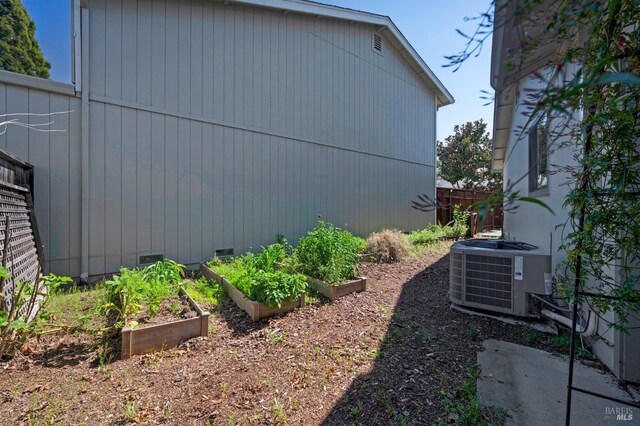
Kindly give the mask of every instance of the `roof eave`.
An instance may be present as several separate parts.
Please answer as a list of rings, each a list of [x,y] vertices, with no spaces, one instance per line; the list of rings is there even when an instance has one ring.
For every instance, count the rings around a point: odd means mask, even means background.
[[[491,160],[491,171],[494,173],[502,172],[504,168],[509,139],[511,132],[511,127],[515,105],[515,99],[516,95],[515,86],[512,85],[505,90],[496,91],[496,95],[494,111],[494,121],[492,147]]]

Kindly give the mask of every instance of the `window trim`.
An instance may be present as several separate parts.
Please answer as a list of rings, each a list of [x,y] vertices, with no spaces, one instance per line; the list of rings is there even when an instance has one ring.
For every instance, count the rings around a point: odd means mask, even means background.
[[[540,196],[549,195],[548,153],[548,147],[545,153],[547,157],[547,166],[545,172],[546,181],[544,185],[539,185],[538,181],[539,175],[539,167],[538,163],[539,159],[538,155],[539,149],[539,140],[538,138],[540,126],[546,121],[543,125],[549,126],[549,116],[537,118],[534,125],[529,132],[528,137],[528,171],[529,195],[534,196]]]

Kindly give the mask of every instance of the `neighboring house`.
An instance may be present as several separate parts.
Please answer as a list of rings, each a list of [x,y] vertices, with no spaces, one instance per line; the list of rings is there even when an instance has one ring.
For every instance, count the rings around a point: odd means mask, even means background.
[[[35,166],[35,208],[44,247],[45,270],[85,278],[115,272],[122,266],[136,266],[148,255],[161,255],[186,264],[196,264],[210,258],[216,250],[232,249],[235,254],[273,242],[279,233],[294,242],[317,223],[318,215],[361,236],[388,226],[408,231],[434,221],[436,214],[426,215],[411,208],[411,200],[421,192],[435,195],[436,113],[439,107],[453,103],[453,98],[388,17],[300,0],[207,1],[199,0],[74,0],[74,85],[69,85],[0,71],[0,112],[43,113],[72,110],[68,115],[56,116],[54,128],[68,131],[43,134],[12,126],[0,138],[0,147]]]
[[[496,92],[495,101],[492,158],[492,172],[503,172],[505,187],[512,182],[516,183],[510,190],[519,191],[520,195],[538,198],[551,208],[555,214],[533,204],[522,203],[515,214],[505,213],[503,231],[505,238],[531,243],[550,252],[554,269],[566,259],[566,255],[560,248],[563,242],[563,234],[569,231],[562,228],[568,217],[563,202],[569,190],[567,173],[557,171],[555,166],[575,165],[574,150],[570,148],[547,149],[545,134],[552,124],[553,118],[535,117],[531,121],[528,113],[530,109],[525,102],[532,89],[541,89],[539,78],[533,76],[533,72],[545,73],[552,61],[555,50],[554,45],[550,43],[527,56],[526,61],[520,61],[518,56],[520,40],[540,37],[544,28],[532,26],[523,19],[516,23],[513,18],[505,18],[511,9],[501,7],[507,0],[497,2],[496,9],[501,11],[496,18],[493,37],[491,83]],[[640,326],[640,322],[628,324],[630,335],[616,331],[601,320],[595,324],[595,332],[591,339],[596,356],[622,380],[640,382],[640,364],[637,359],[640,352],[640,331],[633,328]],[[615,321],[613,314],[608,314],[607,321]],[[611,274],[619,274],[618,268],[612,268]]]
[[[438,177],[436,179],[436,187],[439,188],[445,188],[450,189],[454,188],[454,185],[447,181]]]

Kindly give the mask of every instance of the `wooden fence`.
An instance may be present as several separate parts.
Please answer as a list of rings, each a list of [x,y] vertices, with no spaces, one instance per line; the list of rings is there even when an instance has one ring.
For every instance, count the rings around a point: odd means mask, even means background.
[[[467,210],[477,202],[486,200],[492,192],[485,191],[462,189],[445,188],[437,187],[437,219],[439,223],[444,224],[451,222],[453,219],[454,206],[460,205]],[[502,228],[503,220],[503,211],[501,206],[487,212],[482,225],[482,229],[489,229]],[[471,212],[478,212],[472,208]]]

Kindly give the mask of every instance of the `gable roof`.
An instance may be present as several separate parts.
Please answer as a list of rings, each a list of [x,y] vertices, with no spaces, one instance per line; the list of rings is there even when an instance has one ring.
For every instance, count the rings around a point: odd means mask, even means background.
[[[435,91],[439,108],[454,103],[454,98],[420,56],[388,16],[381,15],[305,0],[228,0],[227,3],[234,3],[269,8],[284,11],[327,17],[369,24],[378,26],[387,31],[393,43],[400,54],[416,71],[418,75],[429,87]]]

